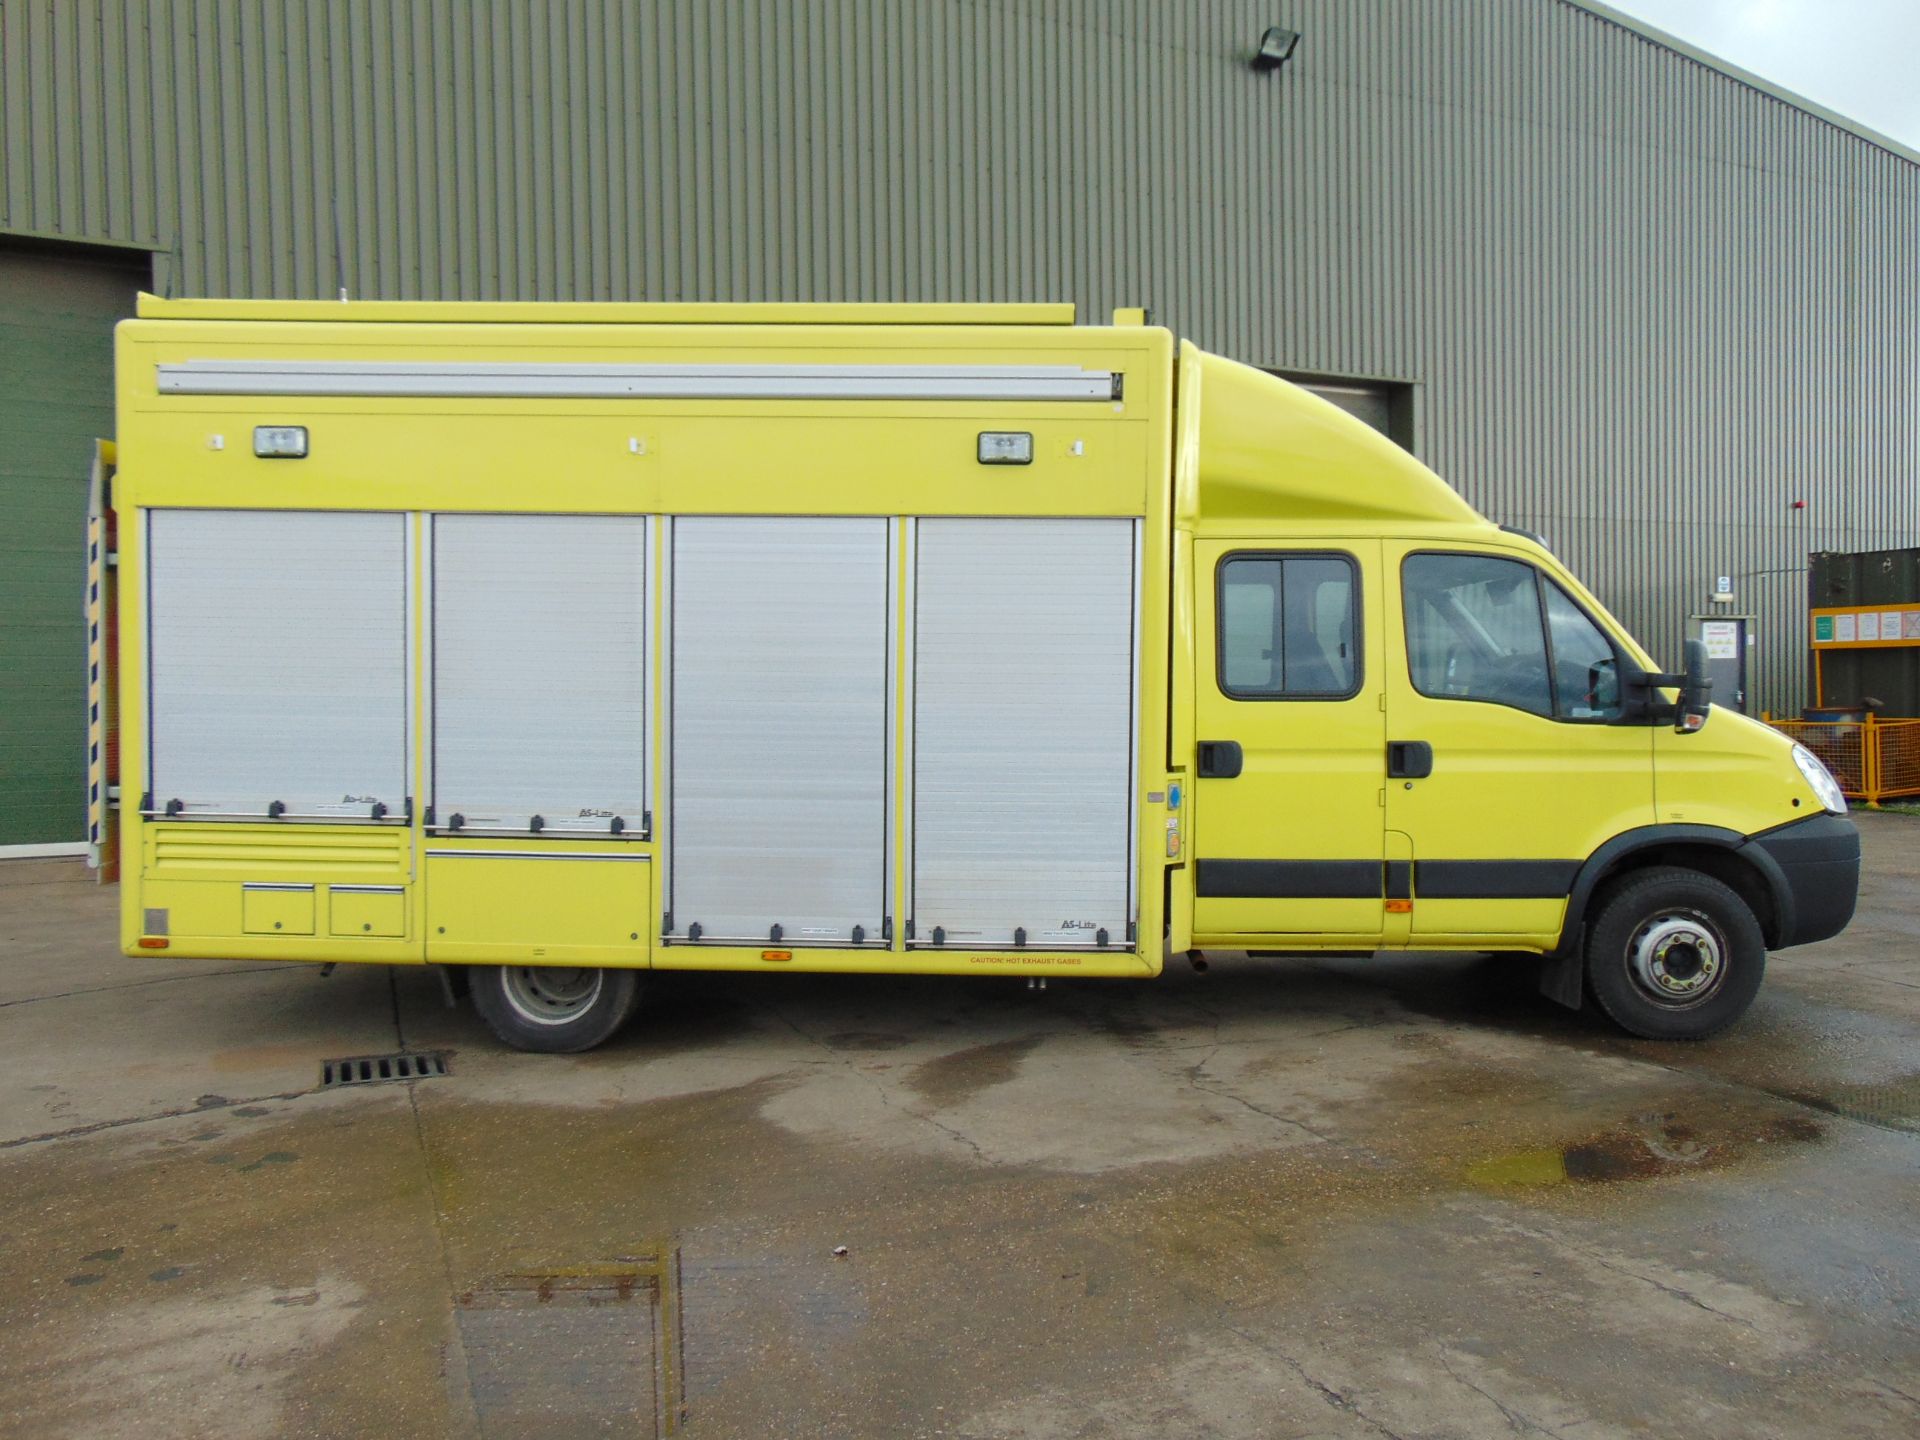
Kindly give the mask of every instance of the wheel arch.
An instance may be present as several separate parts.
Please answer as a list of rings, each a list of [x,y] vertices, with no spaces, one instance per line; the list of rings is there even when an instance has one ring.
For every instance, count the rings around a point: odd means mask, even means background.
[[[1646,826],[1620,834],[1599,847],[1580,868],[1571,887],[1558,945],[1550,954],[1541,975],[1541,992],[1571,1008],[1580,1008],[1582,978],[1581,942],[1591,901],[1605,883],[1624,874],[1652,866],[1669,865],[1692,869],[1721,881],[1737,892],[1753,911],[1768,947],[1775,948],[1794,928],[1793,894],[1777,862],[1761,847],[1748,845],[1749,837],[1724,827],[1682,824]]]

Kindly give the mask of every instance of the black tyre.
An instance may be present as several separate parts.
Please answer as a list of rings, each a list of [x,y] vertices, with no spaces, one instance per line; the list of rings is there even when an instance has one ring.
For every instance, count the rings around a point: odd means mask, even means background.
[[[474,1007],[499,1039],[518,1050],[554,1053],[574,1053],[592,1049],[607,1040],[631,1017],[639,996],[638,976],[633,970],[581,967],[500,966],[471,968],[470,977]]]
[[[1596,1002],[1615,1023],[1632,1034],[1651,1039],[1688,1040],[1708,1037],[1736,1021],[1751,1003],[1763,979],[1767,951],[1759,922],[1742,897],[1722,881],[1690,869],[1662,866],[1632,872],[1608,884],[1597,898],[1585,945],[1586,980]]]

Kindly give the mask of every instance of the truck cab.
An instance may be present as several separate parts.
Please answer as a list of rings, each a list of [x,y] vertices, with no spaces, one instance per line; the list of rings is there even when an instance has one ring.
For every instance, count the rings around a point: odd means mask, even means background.
[[[1651,657],[1538,538],[1489,522],[1411,456],[1307,391],[1187,345],[1181,354],[1181,438],[1175,500],[1180,588],[1192,608],[1192,944],[1198,949],[1318,951],[1469,950],[1542,954],[1546,992],[1576,1006],[1584,992],[1634,1034],[1667,1038],[1702,1037],[1737,1018],[1759,987],[1767,951],[1829,937],[1849,921],[1857,882],[1859,841],[1838,788],[1816,758],[1767,726],[1688,696],[1689,676],[1661,675]]]

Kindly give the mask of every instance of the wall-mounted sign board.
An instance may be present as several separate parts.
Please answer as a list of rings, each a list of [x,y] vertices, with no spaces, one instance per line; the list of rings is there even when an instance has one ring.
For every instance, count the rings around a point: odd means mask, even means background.
[[[1812,644],[1817,648],[1879,648],[1899,646],[1920,646],[1920,605],[1909,605],[1814,608],[1811,617]]]

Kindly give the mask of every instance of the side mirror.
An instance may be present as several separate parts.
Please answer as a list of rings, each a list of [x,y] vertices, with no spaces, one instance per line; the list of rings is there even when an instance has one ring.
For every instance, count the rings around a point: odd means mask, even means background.
[[[1707,674],[1707,655],[1704,642],[1689,639],[1685,644],[1685,668],[1681,674],[1632,672],[1622,678],[1625,697],[1621,718],[1624,723],[1663,723],[1671,718],[1677,733],[1694,733],[1704,727],[1709,714],[1712,683]],[[1671,705],[1662,701],[1657,692],[1663,689],[1678,689],[1677,701]]]
[[[1696,638],[1685,641],[1685,661],[1675,717],[1675,730],[1679,733],[1693,733],[1704,727],[1709,715],[1712,682],[1707,673],[1707,651],[1704,643]]]

